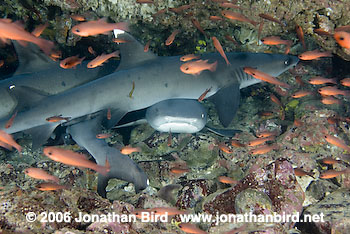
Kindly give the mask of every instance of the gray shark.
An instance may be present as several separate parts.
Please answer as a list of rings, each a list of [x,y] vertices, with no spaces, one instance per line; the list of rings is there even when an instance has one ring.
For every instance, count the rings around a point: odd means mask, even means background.
[[[147,175],[130,159],[116,150],[111,152],[110,147],[95,138],[96,134],[101,128],[101,121],[108,128],[114,126],[126,113],[148,107],[163,100],[181,98],[196,99],[207,89],[211,87],[211,91],[207,95],[215,105],[218,112],[219,118],[225,128],[229,125],[239,105],[240,94],[239,89],[260,82],[260,81],[243,72],[242,68],[247,66],[256,68],[273,76],[277,76],[288,69],[297,64],[298,60],[295,56],[258,53],[226,53],[231,65],[227,66],[222,57],[216,53],[203,54],[201,59],[208,59],[210,63],[218,61],[216,72],[206,71],[195,77],[181,72],[179,68],[182,63],[179,61],[180,56],[159,57],[150,52],[144,53],[142,45],[125,33],[120,36],[130,42],[121,47],[121,63],[116,72],[56,95],[49,96],[39,101],[34,105],[18,113],[11,128],[4,130],[9,133],[13,133],[29,129],[32,134],[33,139],[47,137],[62,122],[47,122],[45,118],[61,115],[65,117],[70,117],[70,121],[64,123],[75,141],[90,152],[98,164],[104,165],[107,158],[112,168],[107,176],[99,176],[98,192],[105,197],[105,187],[109,178],[118,178],[134,183],[136,191],[146,188],[148,184]],[[20,87],[16,86],[9,91],[15,94],[27,95]],[[111,119],[106,118],[107,110],[111,110]],[[7,119],[0,120],[0,126],[4,126]]]
[[[59,66],[59,62],[54,62],[47,56],[34,44],[29,44],[25,47],[21,46],[17,42],[13,42],[19,61],[19,65],[16,71],[12,76],[0,81],[0,99],[2,100],[0,103],[0,118],[10,117],[14,110],[21,109],[25,106],[32,106],[30,105],[50,95],[55,95],[93,80],[102,77],[115,71],[118,64],[112,61],[104,66],[93,69],[88,69],[86,66],[88,62],[84,62],[75,69],[64,69]],[[20,100],[9,92],[9,87],[13,87],[16,86],[21,86],[23,92],[28,92],[28,99]]]

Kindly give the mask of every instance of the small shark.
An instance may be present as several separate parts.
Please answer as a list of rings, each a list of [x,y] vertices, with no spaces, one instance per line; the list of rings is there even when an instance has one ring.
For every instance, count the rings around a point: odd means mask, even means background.
[[[37,102],[32,106],[18,113],[11,128],[4,130],[9,134],[27,130],[31,132],[33,141],[44,141],[61,122],[47,122],[46,119],[53,116],[62,116],[69,117],[70,121],[64,121],[68,131],[79,145],[87,149],[99,165],[104,165],[107,157],[111,169],[107,176],[99,175],[98,186],[98,191],[102,196],[106,195],[105,188],[110,178],[117,178],[134,183],[136,191],[146,188],[148,184],[147,176],[131,159],[95,137],[100,130],[102,122],[107,128],[114,127],[124,115],[129,112],[149,107],[160,101],[179,98],[196,99],[207,89],[211,87],[211,91],[207,95],[216,107],[221,122],[225,128],[230,124],[239,105],[240,95],[239,89],[261,82],[242,71],[247,66],[256,68],[273,76],[277,76],[297,64],[299,58],[289,55],[254,53],[225,53],[231,65],[227,66],[220,54],[216,53],[203,54],[201,59],[208,59],[210,63],[218,61],[216,72],[206,71],[195,77],[181,72],[179,68],[182,63],[179,56],[159,57],[150,52],[145,53],[141,44],[128,34],[124,33],[120,37],[130,42],[121,45],[121,62],[116,72],[58,94],[46,97]],[[16,86],[9,91],[24,98],[27,93],[23,91],[21,87]],[[1,119],[0,126],[4,126],[8,119]],[[110,110],[111,118],[106,118],[107,110]]]
[[[167,99],[159,102],[147,108],[129,113],[113,128],[121,128],[141,124],[148,123],[151,127],[157,131],[169,133],[196,133],[200,131],[204,128],[218,135],[228,137],[233,137],[236,133],[241,132],[240,130],[228,129],[217,129],[212,127],[206,126],[207,122],[207,112],[203,105],[198,100],[190,99]]]

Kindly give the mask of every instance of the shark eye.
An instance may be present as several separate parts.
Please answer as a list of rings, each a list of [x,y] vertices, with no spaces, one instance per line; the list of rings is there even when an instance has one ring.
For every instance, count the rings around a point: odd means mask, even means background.
[[[291,64],[291,60],[289,57],[288,59],[284,61],[284,64],[285,66],[289,66]]]

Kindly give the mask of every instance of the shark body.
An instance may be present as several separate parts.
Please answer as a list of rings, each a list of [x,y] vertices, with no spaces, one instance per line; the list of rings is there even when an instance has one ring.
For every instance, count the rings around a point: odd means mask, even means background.
[[[105,196],[105,188],[109,178],[118,178],[134,183],[136,190],[144,189],[148,183],[147,176],[132,160],[106,144],[95,138],[96,134],[101,130],[101,121],[108,127],[114,126],[126,113],[151,106],[161,101],[171,99],[196,99],[207,89],[211,87],[211,91],[207,95],[215,105],[221,122],[225,127],[229,125],[238,107],[240,96],[239,89],[261,82],[243,72],[243,67],[247,66],[256,68],[273,76],[277,76],[293,66],[299,61],[296,57],[287,55],[246,53],[226,53],[231,65],[227,66],[222,57],[216,53],[202,55],[202,59],[208,59],[210,63],[218,61],[216,72],[205,71],[197,76],[185,74],[180,71],[180,56],[158,57],[150,52],[144,53],[142,45],[135,41],[132,37],[125,33],[122,38],[132,42],[121,45],[121,64],[117,71],[111,74],[69,90],[43,99],[24,111],[18,113],[13,125],[5,132],[13,133],[29,129],[33,136],[33,140],[46,139],[61,122],[51,123],[46,121],[46,118],[60,115],[71,118],[71,121],[63,123],[69,125],[67,129],[77,143],[88,150],[100,165],[104,165],[107,157],[112,169],[107,176],[99,176],[98,192]],[[15,87],[10,92],[23,94],[20,87]],[[112,118],[107,121],[106,114],[108,109],[111,110]],[[6,118],[0,121],[0,126],[4,126]]]

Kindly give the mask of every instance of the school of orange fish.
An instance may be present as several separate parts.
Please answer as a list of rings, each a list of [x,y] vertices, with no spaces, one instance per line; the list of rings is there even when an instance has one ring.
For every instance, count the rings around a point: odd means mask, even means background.
[[[0,41],[7,43],[11,40],[16,40],[25,47],[28,42],[36,44],[39,48],[54,60],[61,58],[61,52],[54,49],[54,43],[40,37],[41,33],[48,27],[47,23],[39,26],[31,33],[25,30],[23,25],[10,19],[0,19]],[[265,19],[284,26],[282,22],[273,16],[261,13],[261,22],[256,22],[238,12],[242,8],[231,1],[212,0],[227,10],[222,10],[222,16],[210,16],[211,21],[220,21],[225,19],[241,21],[251,24],[255,27],[259,24],[258,37],[263,44],[271,46],[282,45],[286,47],[284,53],[288,54],[294,41],[285,40],[278,36],[260,37]],[[109,170],[108,161],[105,166],[100,166],[88,160],[85,155],[57,147],[45,147],[42,153],[51,159],[68,165],[85,168],[89,168],[105,175]],[[128,24],[123,22],[117,23],[108,23],[105,18],[86,22],[83,15],[71,15],[71,18],[82,23],[77,24],[70,29],[74,34],[85,37],[108,33],[114,29],[129,31]],[[256,147],[249,151],[251,155],[265,154],[279,147],[274,144],[264,144],[276,140],[277,132],[256,132],[257,138],[245,144],[232,139],[230,147],[222,142],[216,142],[219,149],[228,154],[233,152],[231,147]],[[337,95],[350,96],[350,91],[339,89],[337,80],[333,78],[326,78],[317,76],[310,79],[309,84],[318,85],[333,84],[329,86],[323,86],[316,91],[322,96],[321,102],[326,105],[340,104],[341,100],[336,97]],[[187,74],[191,74],[196,78],[203,70],[216,71],[217,61],[213,63],[200,59],[200,54],[187,54],[180,59],[184,64],[178,69]],[[23,172],[32,178],[47,181],[36,186],[41,190],[49,190],[66,189],[67,186],[59,185],[59,178],[49,174],[40,168],[27,168]],[[335,28],[334,33],[328,32],[321,28],[315,29],[314,32],[323,36],[333,36],[339,46],[350,50],[350,24]],[[332,57],[330,52],[317,50],[307,51],[302,28],[296,24],[296,33],[305,51],[297,56],[302,60],[317,60],[323,57]],[[243,71],[257,79],[291,90],[291,85],[260,71],[250,67],[245,67]],[[109,54],[102,54],[97,56],[91,45],[87,50],[96,57],[86,65],[89,69],[101,66],[111,57],[119,57],[119,50]],[[0,146],[10,150],[14,148],[21,154],[22,147],[5,131],[0,131]],[[71,69],[80,64],[85,58],[78,55],[60,60],[60,66],[65,69]],[[350,147],[341,138],[324,133],[324,140],[350,153]],[[169,215],[183,214],[187,212],[174,208],[157,207],[152,209],[142,210],[142,212],[154,212],[160,214],[167,212]],[[333,178],[346,173],[350,173],[350,167],[340,171],[328,170],[321,173],[320,178],[325,179]],[[169,170],[175,174],[182,174],[190,171],[185,162],[177,159],[178,163]],[[182,223],[178,226],[186,233],[205,233],[194,225],[187,223]],[[218,39],[213,36],[211,40],[215,48],[229,66],[230,64]],[[310,95],[316,95],[313,90],[300,90],[290,95],[294,98],[300,98]],[[177,29],[171,33],[165,43],[166,47],[171,45],[182,30]],[[129,146],[124,146],[121,150],[121,154],[130,154],[134,152],[140,152],[140,148],[136,148]],[[239,182],[226,176],[219,176],[218,181],[227,184],[235,184]],[[179,13],[194,6],[190,4],[174,8],[168,8],[169,11]],[[270,99],[281,108],[281,119],[284,118],[282,102],[272,93]],[[52,122],[69,121],[70,117],[53,116],[45,120]],[[299,168],[295,168],[295,175],[300,176],[313,176],[311,172],[306,172]],[[323,163],[333,165],[342,161],[327,157],[322,160]],[[206,32],[201,28],[200,23],[193,17],[192,22],[197,29],[206,36]],[[345,78],[340,81],[342,86],[350,87],[350,78]],[[17,113],[15,113],[6,124],[5,128],[10,128],[13,123]],[[198,99],[199,103],[203,100],[211,88],[208,88]],[[137,0],[136,2],[142,4],[153,4],[152,0]],[[111,137],[111,135],[102,133],[95,136],[100,139]],[[116,38],[113,42],[120,43],[129,43],[127,41]],[[149,51],[150,41],[144,47],[145,52]],[[300,126],[302,122],[296,119],[293,125]],[[163,9],[154,15],[164,14],[167,9]],[[227,35],[227,39],[237,43],[232,37]],[[132,98],[132,93],[135,88],[135,82],[129,96]],[[171,146],[171,132],[168,141],[168,146]],[[299,76],[295,78],[298,83],[302,82]],[[350,122],[350,118],[342,118],[343,121]],[[111,119],[111,114],[108,110],[107,119]],[[0,60],[0,67],[4,65],[4,60]],[[134,211],[137,216],[141,210]],[[228,233],[236,233],[236,229]]]

